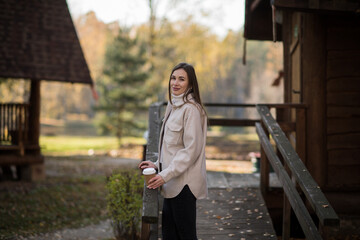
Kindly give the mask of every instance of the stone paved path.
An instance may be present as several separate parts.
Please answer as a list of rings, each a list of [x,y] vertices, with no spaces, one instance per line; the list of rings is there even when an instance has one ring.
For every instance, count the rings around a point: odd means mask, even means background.
[[[50,233],[43,234],[21,239],[26,240],[102,240],[115,239],[112,229],[110,220],[106,220],[97,224],[91,225],[84,227],[76,229],[66,229],[57,231]]]

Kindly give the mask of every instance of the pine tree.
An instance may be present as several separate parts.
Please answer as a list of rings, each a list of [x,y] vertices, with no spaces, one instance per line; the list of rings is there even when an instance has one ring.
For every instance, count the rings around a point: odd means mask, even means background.
[[[98,84],[100,95],[99,105],[95,108],[98,114],[98,124],[99,129],[102,134],[111,134],[116,135],[119,141],[119,147],[121,144],[121,138],[125,135],[133,135],[141,126],[141,122],[139,122],[139,117],[146,106],[145,101],[147,97],[145,89],[145,83],[148,78],[146,67],[146,60],[145,56],[146,52],[145,45],[139,42],[137,38],[131,38],[128,30],[120,30],[118,36],[114,39],[113,43],[109,45],[106,52],[102,77]]]

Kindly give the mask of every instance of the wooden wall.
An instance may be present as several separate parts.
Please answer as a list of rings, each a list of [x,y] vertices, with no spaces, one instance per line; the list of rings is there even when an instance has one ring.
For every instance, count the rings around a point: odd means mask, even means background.
[[[336,189],[349,190],[360,190],[360,17],[346,17],[330,16],[326,18],[327,24],[327,36],[326,49],[327,53],[326,70],[326,98],[327,112],[326,119],[328,163],[328,170],[327,187]]]
[[[347,15],[331,14],[327,15],[307,12],[289,12],[284,13],[283,30],[285,85],[285,98],[287,102],[301,102],[307,104],[306,125],[306,166],[315,180],[324,191],[330,202],[337,213],[360,213],[360,152],[360,17]],[[294,38],[297,25],[299,38]],[[296,94],[299,89],[301,94]]]

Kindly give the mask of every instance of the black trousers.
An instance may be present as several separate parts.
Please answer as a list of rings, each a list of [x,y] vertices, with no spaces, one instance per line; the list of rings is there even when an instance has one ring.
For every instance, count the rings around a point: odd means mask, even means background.
[[[164,198],[162,217],[162,232],[163,240],[197,240],[196,227],[196,199],[187,184],[182,190],[176,197],[172,198]]]

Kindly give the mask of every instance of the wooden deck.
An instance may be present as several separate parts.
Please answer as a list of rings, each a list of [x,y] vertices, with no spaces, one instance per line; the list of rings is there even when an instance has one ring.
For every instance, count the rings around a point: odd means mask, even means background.
[[[223,240],[247,240],[268,239],[273,240],[277,239],[272,223],[260,192],[259,186],[258,174],[234,174],[219,172],[208,172],[209,195],[207,199],[197,200],[197,231],[199,240],[210,240],[214,239]],[[277,185],[277,180],[272,176],[269,181],[273,185]],[[159,224],[159,234],[161,237],[161,224]]]
[[[231,239],[245,240],[252,239],[277,239],[272,223],[258,188],[209,188],[209,199],[198,200],[197,215],[198,238],[203,240],[214,239],[224,240]]]

